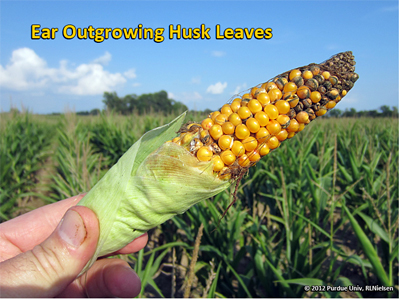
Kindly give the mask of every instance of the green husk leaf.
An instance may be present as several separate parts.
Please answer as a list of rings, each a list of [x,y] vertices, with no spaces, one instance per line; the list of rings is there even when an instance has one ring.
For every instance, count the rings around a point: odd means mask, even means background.
[[[157,128],[147,133],[133,145],[82,200],[79,204],[89,207],[97,214],[100,225],[100,235],[95,255],[86,266],[82,273],[88,269],[98,257],[112,253],[122,248],[150,229],[166,221],[176,215],[183,213],[193,205],[224,190],[229,186],[231,182],[221,180],[213,175],[212,162],[200,162],[184,148],[174,143],[165,141],[171,140],[182,125],[185,114],[183,114],[167,125]]]

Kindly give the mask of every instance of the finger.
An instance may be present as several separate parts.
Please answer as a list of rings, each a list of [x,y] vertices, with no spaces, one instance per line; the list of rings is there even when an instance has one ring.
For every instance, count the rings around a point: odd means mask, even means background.
[[[85,274],[80,277],[68,288],[60,294],[60,297],[95,297],[99,298],[110,297],[131,298],[135,297],[140,293],[141,285],[140,279],[134,271],[130,267],[127,262],[117,259],[103,259],[95,262],[95,264]]]
[[[81,194],[52,204],[50,204],[42,207],[0,224],[0,261],[6,260],[20,253],[33,249],[34,246],[41,243],[49,237],[55,229],[63,216],[70,207],[74,206],[83,198],[85,194]]]
[[[117,254],[128,254],[133,253],[139,251],[145,247],[148,241],[148,234],[146,233],[142,235],[135,239],[130,243],[121,249],[112,254],[114,255]]]
[[[99,224],[96,215],[88,208],[81,206],[71,207],[65,215],[55,231],[42,243],[34,247],[33,249],[1,263],[0,272],[1,281],[0,283],[1,295],[7,297],[53,297],[65,289],[77,276],[95,252],[99,234]]]

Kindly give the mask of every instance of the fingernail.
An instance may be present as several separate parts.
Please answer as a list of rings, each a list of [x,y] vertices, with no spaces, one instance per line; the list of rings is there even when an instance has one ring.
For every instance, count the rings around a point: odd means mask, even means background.
[[[86,236],[86,229],[83,221],[80,215],[76,212],[70,209],[65,215],[61,221],[58,231],[60,237],[66,242],[70,245],[74,247],[79,247],[83,242]]]

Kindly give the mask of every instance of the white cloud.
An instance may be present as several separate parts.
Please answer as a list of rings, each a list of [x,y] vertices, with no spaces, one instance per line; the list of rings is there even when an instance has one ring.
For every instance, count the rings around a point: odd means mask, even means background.
[[[94,60],[93,59],[93,63],[98,64],[107,65],[110,60],[111,60],[112,56],[107,50],[104,55],[99,57]]]
[[[116,86],[125,83],[126,79],[119,73],[111,74],[103,69],[103,66],[96,64],[91,64],[87,65],[83,64],[78,66],[75,71],[80,76],[75,80],[74,80],[73,84],[61,86],[58,90],[59,92],[64,93],[74,94],[81,95],[92,95],[101,94],[105,91],[110,91]]]
[[[211,54],[212,56],[217,57],[222,57],[226,55],[226,52],[222,51],[212,51]]]
[[[60,93],[83,95],[94,95],[101,94],[105,91],[110,91],[123,84],[129,79],[135,78],[136,74],[134,69],[130,69],[123,73],[111,73],[105,70],[103,65],[108,63],[111,59],[111,54],[108,52],[87,64],[81,64],[74,68],[69,66],[68,60],[61,60],[58,68],[50,68],[45,60],[37,55],[32,49],[26,48],[21,48],[13,51],[9,63],[4,67],[0,64],[0,86],[12,90],[22,90],[31,91],[44,90],[48,89]]]
[[[220,82],[215,83],[217,84],[211,85],[207,88],[207,93],[217,94],[221,94],[227,86],[227,82],[222,83]]]
[[[125,77],[129,78],[130,79],[136,78],[137,76],[135,70],[136,69],[128,69],[130,70],[126,71],[123,73]]]
[[[4,67],[0,65],[0,85],[11,89],[22,90],[40,88],[44,86],[48,83],[50,76],[55,72],[47,67],[47,63],[32,50],[28,48],[22,48],[14,51],[13,52],[10,60],[10,64]]]

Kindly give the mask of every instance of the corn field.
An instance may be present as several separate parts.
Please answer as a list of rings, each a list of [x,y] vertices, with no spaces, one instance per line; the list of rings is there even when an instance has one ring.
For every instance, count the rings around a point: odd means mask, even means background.
[[[237,201],[221,219],[222,214],[233,200],[234,187],[193,207],[184,214],[174,218],[149,232],[149,244],[138,253],[120,257],[129,262],[142,280],[141,297],[399,297],[399,242],[398,238],[399,208],[399,120],[392,118],[350,118],[338,119],[322,117],[253,166],[238,186]],[[122,116],[113,114],[79,117],[72,113],[56,116],[2,113],[0,120],[0,176],[0,220],[4,221],[45,204],[64,199],[89,190],[136,140],[149,130],[171,121],[176,115],[155,114]],[[394,292],[331,292],[323,288],[318,292],[305,292],[304,285],[337,286],[371,285],[394,286]],[[201,120],[205,115],[190,113],[189,120]]]

